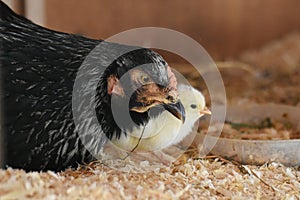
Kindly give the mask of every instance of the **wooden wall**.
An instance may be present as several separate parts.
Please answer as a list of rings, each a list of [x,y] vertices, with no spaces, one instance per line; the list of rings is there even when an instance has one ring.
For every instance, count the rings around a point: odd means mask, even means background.
[[[66,32],[79,33],[94,38],[105,38],[122,31],[133,28],[147,26],[156,26],[170,28],[184,33],[195,39],[202,44],[215,59],[223,59],[237,56],[243,51],[247,49],[257,48],[267,42],[278,38],[290,32],[299,30],[300,26],[300,0],[294,0],[219,0],[116,0],[44,0],[45,21],[45,25],[50,28]]]
[[[243,50],[260,46],[264,43],[282,36],[292,31],[300,28],[300,0],[253,0],[249,1],[241,0],[191,0],[187,1],[183,0],[91,0],[87,1],[77,0],[46,0],[46,11],[47,15],[46,22],[47,26],[56,29],[69,32],[81,33],[94,38],[105,38],[124,30],[144,26],[159,26],[174,29],[182,32],[190,36],[200,42],[209,52],[215,59],[222,59],[238,55]]]

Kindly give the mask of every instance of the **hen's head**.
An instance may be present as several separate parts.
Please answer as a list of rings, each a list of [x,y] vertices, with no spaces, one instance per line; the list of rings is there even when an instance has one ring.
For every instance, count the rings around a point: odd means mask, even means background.
[[[102,127],[105,131],[106,136],[110,139],[114,136],[119,137],[122,132],[126,135],[126,130],[130,130],[135,126],[145,125],[150,120],[148,119],[158,116],[162,111],[166,110],[183,122],[185,118],[185,113],[184,108],[178,97],[176,78],[170,68],[161,56],[155,52],[149,49],[137,49],[123,55],[114,61],[106,70],[103,74],[98,93],[100,93],[98,100],[98,105],[96,109],[98,119],[101,123]],[[120,115],[125,114],[123,118],[117,124],[111,110],[113,105]],[[129,110],[131,120],[127,118],[127,114]],[[112,105],[112,95],[114,100]]]

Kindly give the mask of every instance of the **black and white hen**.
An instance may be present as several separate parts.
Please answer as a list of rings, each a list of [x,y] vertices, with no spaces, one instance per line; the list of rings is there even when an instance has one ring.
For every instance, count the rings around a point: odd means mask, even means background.
[[[88,162],[94,159],[92,151],[102,146],[108,140],[116,140],[131,130],[146,124],[151,118],[155,118],[166,109],[180,120],[184,121],[184,109],[178,97],[176,85],[176,79],[170,68],[160,55],[149,49],[129,46],[91,39],[77,35],[58,32],[41,27],[16,14],[0,0],[0,45],[1,85],[1,105],[2,109],[1,132],[3,142],[1,151],[4,156],[2,165],[29,170],[62,170],[68,167],[76,167],[79,163]],[[114,95],[114,108],[120,113],[129,113],[133,122],[121,116],[121,122],[116,123],[112,109],[112,99]],[[154,112],[149,112],[150,108]]]

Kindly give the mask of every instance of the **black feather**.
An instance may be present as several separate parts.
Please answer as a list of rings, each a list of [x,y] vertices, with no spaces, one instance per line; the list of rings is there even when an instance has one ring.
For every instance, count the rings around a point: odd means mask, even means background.
[[[4,145],[6,165],[27,170],[62,170],[68,167],[76,167],[78,163],[90,162],[93,158],[80,139],[73,120],[72,105],[72,95],[75,79],[80,66],[103,68],[110,59],[106,55],[117,56],[120,50],[130,49],[130,47],[87,38],[82,36],[58,32],[41,27],[16,14],[0,1],[0,36],[1,42],[0,53],[1,75],[3,99],[2,104],[4,120],[3,122],[6,141]],[[165,61],[156,53],[148,49],[134,47],[134,51],[129,52],[115,59],[97,80],[96,108],[88,107],[91,102],[83,102],[82,104],[87,113],[91,113],[95,109],[98,120],[104,133],[90,138],[96,147],[105,143],[106,138],[119,137],[123,129],[132,128],[132,124],[121,128],[117,126],[113,118],[110,107],[110,97],[107,93],[107,77],[113,73],[119,78],[130,69],[141,64],[150,64],[149,73],[164,86],[168,81]],[[149,117],[146,113],[132,113],[132,117],[137,124],[146,123]],[[85,57],[99,44],[105,44],[99,52],[95,51],[92,62],[84,64]],[[88,79],[94,72],[88,69],[84,77]],[[119,108],[122,112],[122,104]],[[84,86],[78,88],[80,91]],[[105,56],[101,53],[105,51]]]

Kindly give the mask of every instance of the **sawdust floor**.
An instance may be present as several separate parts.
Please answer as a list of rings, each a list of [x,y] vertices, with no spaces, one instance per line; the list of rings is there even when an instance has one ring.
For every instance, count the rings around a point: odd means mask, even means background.
[[[84,167],[59,173],[49,171],[44,173],[33,172],[29,173],[14,169],[0,170],[0,200],[9,199],[139,199],[300,199],[300,169],[295,167],[286,167],[278,163],[273,162],[260,166],[241,165],[221,158],[211,157],[204,159],[199,157],[196,149],[192,149],[170,166],[156,166],[149,172],[137,173],[128,166],[128,172],[116,171],[97,162]],[[231,104],[237,103],[241,104],[250,102],[265,103],[269,102],[300,106],[300,34],[293,33],[260,49],[243,53],[239,58],[232,61],[218,62],[225,85],[228,99]],[[200,76],[185,69],[181,71],[191,82],[195,86],[202,90],[208,97],[208,91],[198,83]]]

